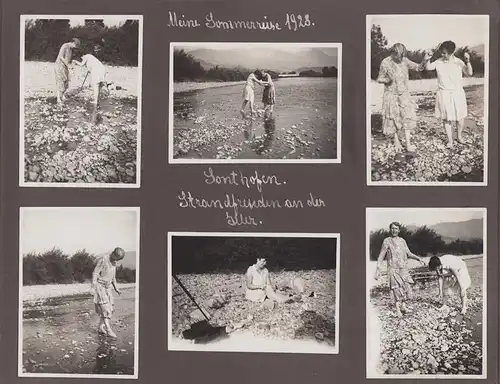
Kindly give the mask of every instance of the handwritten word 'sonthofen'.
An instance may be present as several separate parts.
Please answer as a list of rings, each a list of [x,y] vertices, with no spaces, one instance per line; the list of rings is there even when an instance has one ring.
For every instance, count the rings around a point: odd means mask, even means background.
[[[260,192],[262,192],[262,185],[272,185],[279,186],[287,183],[285,182],[280,182],[275,175],[268,176],[259,174],[256,170],[253,174],[248,176],[243,174],[241,171],[237,172],[233,171],[224,176],[215,175],[213,169],[209,167],[208,171],[204,171],[205,183],[209,185],[223,185],[240,186],[249,189],[256,188]]]
[[[261,20],[222,20],[215,17],[212,11],[205,16],[203,23],[195,18],[190,18],[176,12],[169,11],[169,14],[167,26],[179,28],[198,28],[203,26],[210,29],[233,30],[239,30],[244,29],[249,30],[272,31],[280,31],[284,29],[294,31],[315,26],[309,14],[302,15],[298,14],[285,14],[284,21],[270,20],[267,16],[263,16]]]

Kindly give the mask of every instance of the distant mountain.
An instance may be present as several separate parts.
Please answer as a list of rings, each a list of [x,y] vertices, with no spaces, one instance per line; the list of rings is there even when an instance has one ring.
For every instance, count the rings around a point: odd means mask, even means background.
[[[260,69],[273,70],[279,72],[287,72],[296,70],[296,68],[321,68],[325,66],[337,66],[337,48],[306,48],[298,50],[288,50],[284,48],[256,47],[245,47],[244,44],[242,48],[228,49],[222,49],[200,48],[192,49],[188,48],[184,50],[196,58],[205,67],[209,68],[216,65],[232,68],[238,66],[250,69]]]
[[[472,46],[474,47],[469,47],[470,51],[472,51],[479,55],[483,57],[485,56],[485,45],[483,44],[479,44],[481,45]]]
[[[302,67],[294,70],[298,73],[305,71],[309,71],[312,70],[316,72],[322,73],[323,68],[325,66],[321,67]]]
[[[465,240],[469,240],[474,239],[483,238],[483,219],[472,219],[467,221],[461,222],[455,222],[451,223],[445,222],[436,224],[428,227],[431,229],[435,230],[438,234],[442,236],[443,240],[447,242],[451,242],[457,239]],[[413,225],[406,226],[410,230],[414,230],[418,228]]]

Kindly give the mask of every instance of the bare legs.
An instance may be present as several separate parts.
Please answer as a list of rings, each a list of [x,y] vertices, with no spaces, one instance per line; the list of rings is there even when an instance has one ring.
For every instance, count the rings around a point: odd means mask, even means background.
[[[405,130],[405,141],[406,147],[408,152],[413,152],[417,149],[416,148],[415,146],[411,144],[411,131],[409,130]],[[403,149],[397,132],[395,133],[394,134],[394,143],[396,152],[400,153]]]
[[[462,289],[461,288],[460,294],[462,302],[462,309],[461,313],[462,315],[466,314],[467,310],[467,306],[468,302],[467,298],[467,294],[466,290]]]
[[[447,136],[448,142],[447,147],[449,148],[453,148],[453,131],[452,122],[450,121],[443,121],[443,125],[445,129]],[[457,132],[457,142],[461,144],[465,144],[465,141],[463,139],[464,119],[460,119],[462,120],[456,122]]]
[[[254,104],[253,100],[243,100],[240,112],[243,118],[245,117],[245,113],[244,111],[247,105],[248,103],[250,107],[250,113],[253,120],[254,118],[255,111],[254,108]]]

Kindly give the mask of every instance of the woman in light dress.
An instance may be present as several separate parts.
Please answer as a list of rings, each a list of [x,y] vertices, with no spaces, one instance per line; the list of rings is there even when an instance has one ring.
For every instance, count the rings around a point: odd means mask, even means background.
[[[111,317],[114,311],[114,298],[112,292],[112,287],[117,294],[121,295],[121,291],[117,288],[116,277],[116,268],[117,262],[123,259],[125,255],[123,248],[115,248],[113,252],[109,255],[105,255],[99,258],[93,272],[92,287],[94,291],[94,299],[95,309],[100,318],[98,329],[99,333],[106,334],[111,337],[116,338],[116,335],[113,331],[110,323]]]
[[[448,148],[453,148],[453,138],[452,125],[457,125],[457,141],[461,144],[465,144],[462,134],[464,126],[464,122],[467,115],[467,106],[466,97],[462,82],[463,75],[469,76],[473,76],[473,71],[470,61],[470,55],[465,51],[464,58],[465,62],[454,55],[456,47],[455,43],[451,41],[444,41],[439,48],[440,57],[433,62],[428,62],[433,54],[427,50],[426,55],[426,70],[436,70],[437,76],[438,90],[436,94],[435,111],[435,116],[442,121],[448,138]]]
[[[397,152],[402,152],[402,147],[399,138],[399,132],[404,131],[407,152],[412,152],[416,150],[415,146],[411,144],[411,134],[416,127],[416,104],[411,98],[408,87],[409,77],[409,71],[423,71],[425,67],[425,60],[419,64],[412,62],[406,57],[407,51],[404,45],[400,43],[395,43],[390,50],[390,56],[382,60],[377,81],[385,86],[383,96],[382,111],[383,133],[388,136],[392,136],[394,140],[394,145]]]
[[[466,315],[467,307],[467,290],[471,285],[471,280],[467,266],[465,261],[454,255],[447,254],[440,256],[432,256],[429,262],[428,268],[432,271],[436,272],[438,277],[439,291],[439,296],[443,303],[442,309],[448,308],[447,304],[448,302],[449,291],[458,291],[462,302],[462,308],[461,313]]]
[[[266,259],[262,258],[258,258],[255,264],[250,266],[247,270],[246,275],[246,299],[253,302],[262,303],[267,299],[274,302],[283,303],[293,302],[294,298],[289,298],[274,291],[269,275],[269,271],[265,267],[266,263]]]
[[[254,90],[255,84],[260,84],[258,85],[264,86],[268,84],[262,80],[262,73],[259,69],[249,74],[243,92],[243,100],[240,112],[243,118],[245,117],[245,109],[248,103],[250,107],[251,118],[254,119],[255,110],[254,106],[255,102],[255,94]]]
[[[89,81],[92,87],[93,91],[93,103],[96,108],[98,104],[101,88],[101,87],[107,85],[106,80],[106,71],[105,67],[102,62],[97,59],[94,55],[90,54],[86,54],[82,56],[81,61],[73,60],[74,63],[82,67],[86,67],[88,75],[90,73],[90,79]]]
[[[409,258],[417,260],[423,265],[425,264],[422,258],[412,253],[409,248],[405,240],[399,236],[401,225],[393,221],[389,227],[391,236],[384,239],[381,250],[378,257],[375,279],[378,280],[380,276],[380,269],[384,258],[387,262],[387,270],[389,287],[396,309],[396,316],[401,317],[403,312],[409,312],[405,302],[413,297],[411,285],[415,283],[409,273],[407,263]]]

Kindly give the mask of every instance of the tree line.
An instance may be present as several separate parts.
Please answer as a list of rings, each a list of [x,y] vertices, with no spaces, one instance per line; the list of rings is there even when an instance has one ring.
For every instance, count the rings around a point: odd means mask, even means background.
[[[399,236],[405,239],[411,252],[420,256],[427,256],[447,254],[462,255],[474,255],[483,253],[483,239],[474,239],[466,240],[456,239],[451,242],[447,242],[434,230],[426,226],[422,226],[414,230],[409,230],[405,225],[401,226]],[[381,229],[370,234],[370,260],[374,261],[378,258],[384,239],[390,236],[390,231],[387,229]]]
[[[174,273],[221,273],[228,272],[244,273],[249,266],[255,263],[257,258],[267,258],[267,269],[276,271],[285,270],[303,270],[336,269],[336,239],[324,238],[282,238],[260,237],[201,237],[173,236],[172,241],[172,268]]]
[[[388,44],[387,38],[385,37],[381,28],[379,25],[372,25],[371,30],[371,79],[374,80],[378,77],[381,61],[390,55],[389,51],[391,47]],[[470,55],[470,60],[475,76],[484,76],[485,66],[484,58],[479,54],[466,46],[456,48],[455,56],[463,60],[464,54],[467,51]],[[431,60],[431,62],[437,59],[440,54],[436,47],[428,47],[430,48],[421,49],[414,51],[408,50],[407,55],[408,59],[416,63],[421,63],[424,58],[426,49],[432,48],[434,54]],[[413,71],[409,71],[410,80],[414,80],[434,78],[437,76],[435,71],[423,71],[419,72]]]
[[[244,81],[253,71],[247,68],[239,66],[232,68],[217,65],[206,69],[199,60],[192,55],[186,52],[182,49],[175,49],[173,58],[174,72],[174,81],[178,82],[189,81],[195,81],[199,82],[210,81],[218,82],[235,81]],[[306,77],[337,77],[337,68],[333,67],[324,67],[321,73],[313,70],[307,70],[299,72],[299,76]],[[265,69],[265,72],[269,73],[274,81],[279,78],[279,72]],[[295,70],[286,74],[296,75]]]
[[[69,20],[59,19],[31,19],[26,21],[25,30],[25,61],[55,61],[61,45],[75,38],[79,38],[81,42],[80,48],[74,51],[76,57],[91,53],[104,63],[109,65],[124,66],[138,66],[139,20],[125,20],[121,25],[110,27],[106,26],[102,20],[86,20],[83,25],[72,27]]]
[[[55,248],[40,254],[34,253],[27,254],[23,259],[23,285],[65,284],[80,283],[90,282],[92,279],[92,275],[97,259],[96,255],[89,254],[86,250],[81,250],[70,256],[66,254],[60,249]],[[136,270],[118,265],[116,271],[116,281],[122,283],[134,283],[136,280]]]

